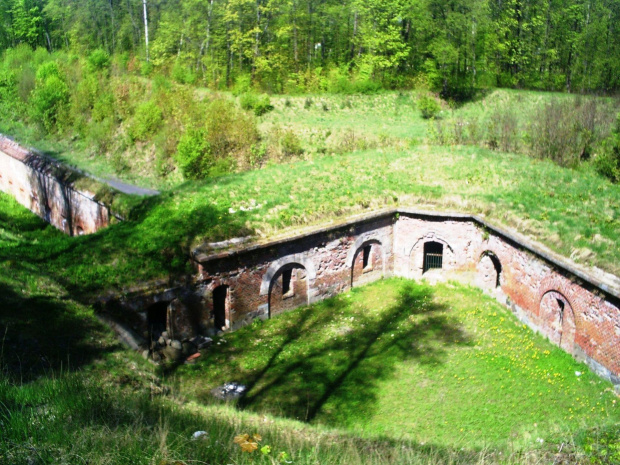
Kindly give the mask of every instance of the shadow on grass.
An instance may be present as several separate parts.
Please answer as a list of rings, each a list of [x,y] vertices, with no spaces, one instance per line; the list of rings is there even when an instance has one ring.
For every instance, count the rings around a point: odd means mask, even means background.
[[[45,296],[25,297],[19,293],[19,283],[6,283],[3,279],[0,283],[0,367],[10,378],[26,382],[54,372],[76,370],[118,347],[115,342],[111,341],[109,331],[96,321],[92,315],[80,314],[83,310],[72,302]]]
[[[210,355],[205,363],[217,369],[221,381],[236,380],[248,385],[248,394],[239,401],[239,407],[257,411],[268,410],[277,414],[310,422],[315,421],[342,426],[362,420],[372,414],[375,408],[381,383],[393,376],[400,361],[415,360],[423,364],[441,364],[451,345],[471,345],[470,341],[457,324],[444,314],[444,306],[433,301],[433,288],[403,281],[396,296],[385,296],[395,303],[379,313],[362,311],[344,294],[310,307],[278,317],[287,321],[275,325],[271,324],[255,325],[235,336],[234,343]],[[254,371],[244,371],[241,361],[251,360],[254,355],[266,358]],[[387,286],[381,282],[373,287],[373,292],[382,292]]]

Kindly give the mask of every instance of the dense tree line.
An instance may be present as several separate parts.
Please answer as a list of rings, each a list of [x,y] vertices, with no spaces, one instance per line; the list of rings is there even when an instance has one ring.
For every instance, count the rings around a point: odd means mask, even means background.
[[[362,90],[375,86],[398,87],[423,84],[452,97],[466,96],[472,89],[482,86],[500,86],[577,91],[611,92],[620,88],[620,0],[92,0],[0,0],[0,47],[4,49],[23,43],[52,50],[62,49],[80,53],[101,48],[110,53],[137,57],[185,82],[201,81],[207,85],[223,87],[248,79],[265,89],[278,93],[322,89],[344,91],[353,85]]]

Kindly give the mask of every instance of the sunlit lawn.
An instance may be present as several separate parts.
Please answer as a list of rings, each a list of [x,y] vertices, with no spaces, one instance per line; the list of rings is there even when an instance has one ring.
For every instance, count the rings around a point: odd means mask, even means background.
[[[229,381],[241,382],[249,386],[249,393],[238,406],[259,412],[269,412],[302,420],[398,438],[405,438],[430,444],[474,447],[511,445],[515,447],[530,446],[585,426],[597,426],[620,421],[620,409],[609,383],[603,381],[568,355],[522,325],[504,308],[478,290],[451,283],[433,286],[392,278],[367,286],[315,305],[288,313],[263,323],[257,323],[221,338],[208,356],[195,366],[184,366],[178,374],[184,392],[191,392],[203,401],[211,402],[210,389]]]

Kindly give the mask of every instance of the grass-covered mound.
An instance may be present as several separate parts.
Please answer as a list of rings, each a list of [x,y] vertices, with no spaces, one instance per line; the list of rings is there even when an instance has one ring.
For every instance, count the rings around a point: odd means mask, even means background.
[[[134,213],[133,219],[106,229],[94,235],[71,238],[29,230],[11,218],[13,206],[3,213],[12,231],[20,231],[19,240],[0,246],[0,261],[7,272],[25,262],[40,264],[44,272],[54,276],[73,292],[93,296],[111,288],[124,288],[142,280],[180,276],[193,271],[188,267],[188,256],[192,247],[204,241],[214,241],[254,233],[258,239],[313,225],[324,225],[331,221],[383,207],[412,206],[417,208],[453,210],[482,214],[493,223],[506,225],[581,263],[596,266],[620,275],[620,248],[616,247],[620,228],[620,186],[612,184],[589,171],[580,172],[566,169],[547,161],[535,161],[525,156],[509,155],[472,147],[461,148],[421,148],[414,150],[368,151],[304,161],[196,182],[188,182],[175,190],[147,200]],[[15,203],[1,194],[0,200],[5,206]]]
[[[306,308],[301,308],[269,321],[256,323],[219,339],[215,349],[197,365],[181,367],[177,378],[184,392],[192,392],[201,399],[210,399],[209,389],[233,380],[249,386],[248,395],[239,402],[243,408],[344,428],[370,435],[381,435],[441,446],[476,448],[491,447],[532,448],[540,439],[553,442],[566,433],[585,427],[612,425],[620,421],[620,407],[610,383],[603,381],[570,356],[519,323],[510,312],[478,290],[451,283],[433,286],[396,278],[366,286]]]

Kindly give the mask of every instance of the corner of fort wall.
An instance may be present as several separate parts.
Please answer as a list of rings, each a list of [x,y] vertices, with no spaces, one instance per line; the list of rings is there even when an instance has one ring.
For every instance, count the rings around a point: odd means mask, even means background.
[[[79,235],[92,233],[110,224],[111,214],[108,207],[94,199],[94,194],[73,188],[69,179],[72,172],[66,168],[41,155],[26,149],[5,136],[0,135],[0,190],[12,196],[21,204],[60,230],[70,235]]]

